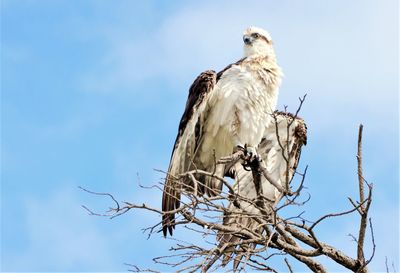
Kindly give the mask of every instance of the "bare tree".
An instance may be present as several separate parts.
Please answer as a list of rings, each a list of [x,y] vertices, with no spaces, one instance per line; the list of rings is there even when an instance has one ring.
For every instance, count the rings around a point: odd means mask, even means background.
[[[233,166],[236,180],[234,185],[224,178],[202,170],[192,170],[174,177],[177,185],[181,184],[181,206],[173,211],[168,211],[177,215],[175,226],[182,226],[194,233],[200,234],[208,243],[206,247],[189,242],[180,241],[170,249],[170,254],[152,259],[157,263],[171,266],[178,272],[210,272],[218,270],[232,271],[259,270],[277,272],[268,261],[273,257],[282,256],[282,262],[286,264],[288,272],[294,272],[287,257],[291,257],[307,266],[313,272],[328,272],[317,258],[324,256],[353,272],[363,273],[368,272],[368,265],[375,254],[375,245],[372,222],[368,214],[372,199],[372,185],[363,178],[362,155],[362,138],[363,126],[360,124],[358,136],[357,162],[359,201],[349,197],[350,206],[348,210],[324,215],[313,221],[304,218],[302,212],[289,217],[283,217],[282,211],[296,211],[296,208],[306,206],[310,196],[303,193],[307,166],[302,173],[296,171],[301,144],[289,138],[301,125],[305,126],[298,117],[304,98],[302,98],[295,114],[283,112],[275,114],[276,136],[285,164],[285,179],[280,183],[273,179],[260,160],[249,159],[244,150],[239,150],[230,156],[216,160],[216,164],[226,164]],[[331,218],[344,216],[353,213],[358,214],[360,218],[358,236],[352,236],[356,242],[357,258],[352,257],[319,238],[316,229],[320,224]],[[135,209],[145,210],[162,216],[167,213],[144,204],[140,205],[128,202],[119,202],[111,194],[94,192],[81,188],[92,194],[108,196],[114,202],[114,206],[104,214],[95,213],[87,207],[83,206],[91,215],[99,215],[114,218]],[[209,197],[198,193],[198,188],[207,186],[197,179],[198,175],[216,178],[224,184],[223,190],[218,196]],[[371,233],[372,243],[371,257],[366,257],[364,244],[367,230]],[[277,198],[271,198],[263,194],[263,185],[267,183],[277,191]],[[146,229],[149,237],[161,230],[161,221]],[[252,186],[256,194],[252,196],[239,189],[246,184]],[[151,269],[141,269],[135,265],[131,265],[130,270],[136,272],[158,272]],[[163,192],[163,183],[151,186]],[[262,142],[259,147],[263,159],[262,148],[268,144]],[[284,120],[286,130],[282,133],[282,120]],[[186,183],[189,179],[193,183]]]

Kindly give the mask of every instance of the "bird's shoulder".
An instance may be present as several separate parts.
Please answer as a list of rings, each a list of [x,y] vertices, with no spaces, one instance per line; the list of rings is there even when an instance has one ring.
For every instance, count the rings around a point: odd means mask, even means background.
[[[178,134],[175,143],[175,147],[177,144],[179,139],[182,135],[186,128],[188,123],[193,117],[194,114],[203,102],[204,102],[207,95],[214,87],[216,83],[217,73],[212,70],[208,70],[201,73],[194,81],[190,87],[186,104],[185,109],[180,121],[178,130]]]
[[[247,58],[243,58],[234,63],[232,63],[228,65],[223,69],[217,73],[217,78],[216,76],[217,83],[228,71],[230,72],[236,68],[240,67],[245,63],[246,59]]]

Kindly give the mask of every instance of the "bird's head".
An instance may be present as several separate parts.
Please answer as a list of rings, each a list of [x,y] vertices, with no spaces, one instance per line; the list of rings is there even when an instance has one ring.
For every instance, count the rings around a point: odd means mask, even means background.
[[[255,55],[273,57],[276,56],[273,49],[273,45],[271,37],[269,33],[263,29],[256,27],[250,27],[245,30],[243,35],[244,49],[244,57],[257,56]]]

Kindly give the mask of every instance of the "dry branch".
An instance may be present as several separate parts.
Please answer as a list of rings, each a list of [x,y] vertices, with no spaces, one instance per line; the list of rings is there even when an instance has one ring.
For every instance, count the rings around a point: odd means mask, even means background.
[[[181,241],[170,249],[171,254],[153,259],[155,263],[171,266],[178,272],[210,272],[221,269],[229,262],[233,264],[233,270],[244,270],[248,269],[277,272],[270,264],[270,258],[283,255],[283,262],[290,272],[295,272],[287,257],[291,257],[308,267],[313,272],[328,272],[317,257],[326,257],[353,272],[368,273],[367,266],[374,256],[375,245],[372,222],[369,216],[369,210],[372,200],[372,184],[367,183],[363,176],[362,161],[362,125],[360,125],[358,137],[357,161],[359,199],[358,203],[349,198],[352,208],[342,212],[326,214],[314,221],[304,219],[301,213],[289,218],[280,217],[280,212],[294,207],[306,205],[309,198],[302,199],[307,167],[302,174],[294,173],[301,177],[296,190],[291,190],[289,171],[290,157],[293,152],[288,143],[281,143],[281,136],[277,133],[278,141],[282,151],[282,156],[286,162],[286,180],[283,186],[272,178],[265,167],[257,160],[249,161],[244,151],[239,150],[232,155],[216,160],[216,164],[228,164],[232,166],[240,162],[251,168],[253,182],[257,193],[256,198],[250,198],[238,191],[227,180],[212,173],[201,170],[194,170],[175,176],[177,188],[185,189],[180,192],[182,196],[181,206],[175,210],[166,212],[144,204],[139,205],[129,202],[120,202],[110,193],[98,193],[82,188],[86,193],[109,197],[115,205],[105,213],[97,213],[83,205],[90,215],[116,217],[126,213],[131,210],[145,210],[162,216],[167,213],[177,213],[175,225],[185,227],[195,234],[200,234],[208,243],[204,246]],[[360,214],[360,224],[357,241],[357,258],[353,258],[342,251],[319,239],[314,227],[332,218],[345,216],[354,213]],[[198,187],[208,187],[196,178],[199,174],[217,179],[225,186],[219,195],[212,197],[199,195]],[[281,202],[271,200],[263,195],[261,183],[263,177],[280,192]],[[371,257],[366,260],[364,245],[368,224],[369,224],[373,247]],[[149,237],[161,230],[161,222],[145,229]],[[298,114],[305,97],[300,99],[300,106],[288,124],[286,139],[288,139],[289,129]],[[134,265],[129,265],[132,272],[158,272],[151,269],[141,269]],[[223,219],[243,219],[233,224],[227,224]],[[151,188],[163,191],[162,185],[155,185]],[[222,201],[228,202],[234,205],[226,207]],[[184,182],[190,180],[190,184]]]

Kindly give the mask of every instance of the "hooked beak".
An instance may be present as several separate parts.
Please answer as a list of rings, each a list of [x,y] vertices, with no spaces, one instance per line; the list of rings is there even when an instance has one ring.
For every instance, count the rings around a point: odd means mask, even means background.
[[[253,40],[251,36],[245,35],[244,34],[243,39],[244,43],[247,45],[251,45],[251,44]]]

